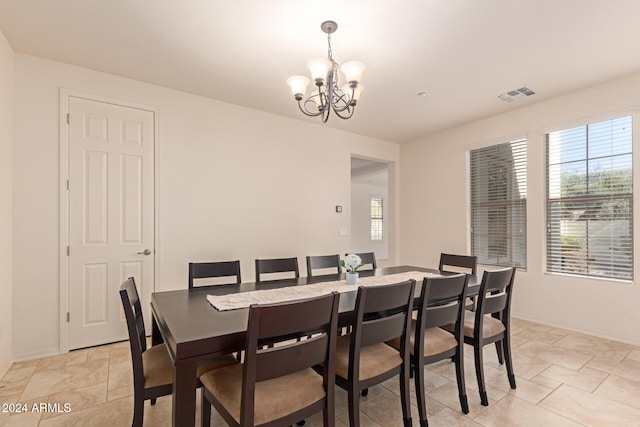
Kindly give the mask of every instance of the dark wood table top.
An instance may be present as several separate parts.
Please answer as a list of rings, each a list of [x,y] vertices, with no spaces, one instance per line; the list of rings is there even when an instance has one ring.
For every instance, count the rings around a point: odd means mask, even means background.
[[[343,274],[310,277],[259,283],[245,283],[238,285],[227,285],[211,286],[173,291],[157,292],[153,294],[151,303],[154,320],[154,343],[164,341],[175,363],[207,357],[229,354],[243,349],[245,339],[248,316],[248,309],[241,309],[225,311],[218,311],[207,300],[206,295],[218,295],[309,284],[340,279],[345,279]],[[353,291],[341,294],[340,301],[340,324],[345,325],[349,324],[351,314],[354,309],[357,287]],[[412,266],[400,266],[360,272],[361,277],[376,275],[386,275],[411,271],[423,271],[427,273],[440,273],[437,270]],[[477,295],[480,282],[478,277],[470,276],[468,295]],[[419,296],[420,286],[415,287]]]

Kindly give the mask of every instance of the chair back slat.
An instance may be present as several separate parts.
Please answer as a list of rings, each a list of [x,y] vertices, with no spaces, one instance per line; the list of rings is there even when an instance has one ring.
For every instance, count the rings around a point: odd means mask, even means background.
[[[312,367],[323,362],[327,362],[330,352],[335,353],[335,342],[337,334],[337,320],[339,300],[339,294],[335,292],[325,296],[292,302],[264,305],[254,305],[250,307],[247,333],[245,363],[245,381],[252,382],[274,378],[298,371],[307,367]],[[273,344],[274,347],[264,348],[264,344]],[[317,334],[308,339],[310,331]]]
[[[297,257],[290,258],[268,259],[256,259],[255,262],[256,283],[265,281],[262,274],[291,272],[294,274],[294,278],[299,278],[299,270]]]
[[[328,345],[329,337],[325,332],[311,337],[285,344],[281,347],[272,347],[259,349],[256,361],[256,381],[262,381],[286,375],[290,373],[299,371],[308,367],[322,364],[327,358]]]
[[[307,274],[309,277],[313,277],[313,269],[325,269],[334,268],[336,273],[341,274],[340,258],[338,254],[335,255],[311,256],[306,256]]]
[[[506,308],[507,302],[507,296],[506,292],[498,292],[500,293],[490,294],[486,295],[484,299],[483,312],[487,314],[497,313],[502,311]]]
[[[193,263],[189,263],[189,289],[193,288],[195,279],[215,278],[226,277],[235,277],[234,284],[240,284],[242,280],[241,277],[240,260],[234,261],[210,262]]]
[[[402,335],[404,331],[406,320],[404,313],[398,313],[393,315],[367,321],[363,321],[362,329],[361,346],[366,346],[383,342],[389,341]]]
[[[361,258],[361,262],[365,265],[359,269],[359,271],[372,269],[374,270],[378,268],[376,259],[375,252],[367,252],[365,253],[356,253],[355,255],[359,256]]]
[[[365,320],[368,313],[377,313],[383,311],[387,311],[402,308],[407,302],[407,297],[405,292],[399,292],[397,285],[384,285],[380,286],[375,286],[359,287],[359,295],[361,302]],[[404,287],[400,286],[401,290]]]
[[[514,268],[503,269],[484,272],[482,281],[480,286],[477,311],[482,311],[483,314],[495,313],[506,308],[509,301],[510,292],[507,292],[507,288],[512,283],[515,272]]]
[[[468,273],[475,275],[477,272],[477,256],[460,255],[452,254],[441,253],[439,265],[439,271],[448,271],[445,266],[456,267],[465,269],[469,269]]]
[[[458,319],[460,307],[460,303],[456,301],[457,302],[451,302],[436,306],[426,308],[426,322],[425,327],[428,328],[437,327],[448,324],[455,323]]]
[[[458,322],[463,318],[465,301],[468,283],[468,275],[464,274],[457,274],[449,276],[424,278],[423,282],[419,307],[418,322],[424,320],[424,327],[429,328],[443,326]]]
[[[355,319],[351,341],[351,349],[383,342],[402,336],[406,336],[407,331],[410,324],[410,314],[412,310],[415,280],[407,281],[390,285],[359,287],[355,309]]]
[[[269,311],[262,310],[256,314],[265,317],[257,322],[258,334],[258,340],[261,342],[271,338],[275,339],[296,334],[311,333],[318,330],[322,330],[326,324],[330,319],[326,306],[329,302],[325,301],[324,304],[296,304],[288,303],[281,306],[275,305],[271,306]]]

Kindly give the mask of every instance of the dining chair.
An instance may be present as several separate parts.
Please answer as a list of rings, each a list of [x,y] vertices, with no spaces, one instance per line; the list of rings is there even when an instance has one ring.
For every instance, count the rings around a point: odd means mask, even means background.
[[[335,269],[336,274],[341,274],[340,258],[338,254],[334,255],[314,256],[306,256],[307,276],[313,277],[313,269]]]
[[[463,350],[464,344],[463,329],[465,314],[465,303],[469,276],[465,274],[458,274],[444,277],[428,277],[423,279],[418,309],[417,319],[411,319],[410,352],[411,363],[414,370],[415,387],[421,426],[428,426],[426,406],[424,366],[433,363],[446,359],[454,359],[459,397],[462,412],[466,414],[469,410],[465,384]],[[440,328],[450,324],[455,324],[454,334]],[[398,338],[388,343],[395,348],[400,349],[401,343]]]
[[[335,359],[339,298],[338,292],[322,296],[293,302],[250,306],[246,339],[246,356],[243,364],[223,368],[207,373],[200,377],[202,384],[202,427],[210,427],[211,404],[230,426],[288,426],[322,410],[324,426],[333,426],[335,422]],[[322,365],[322,374],[318,374],[313,368]]]
[[[255,282],[258,283],[268,281],[263,279],[264,274],[276,273],[293,272],[296,279],[299,278],[299,270],[297,257],[290,258],[270,259],[255,259]],[[273,279],[277,281],[281,279]]]
[[[448,271],[445,266],[456,267],[456,271],[450,271],[452,272],[465,272],[473,275],[477,274],[477,256],[461,255],[441,253],[438,269],[442,272]],[[460,271],[460,269],[467,269],[464,271]]]
[[[132,426],[139,427],[143,426],[144,410],[144,401],[149,399],[154,406],[157,398],[173,394],[173,379],[174,367],[170,356],[164,344],[160,344],[147,348],[147,342],[141,305],[134,278],[130,276],[121,286],[119,291],[127,325],[132,360],[134,389],[134,412]],[[218,358],[206,360],[198,365],[197,372],[198,377],[208,371],[237,363],[231,355]]]
[[[451,272],[458,273],[463,272],[468,274],[477,275],[477,256],[441,253],[438,270],[441,272]],[[474,297],[470,297],[466,306],[468,310],[474,311],[476,302]],[[454,269],[447,270],[447,267],[454,267]]]
[[[235,261],[209,262],[189,263],[189,269],[188,288],[190,289],[194,288],[194,280],[197,279],[215,278],[226,277],[235,277],[235,281],[228,284],[241,284],[241,279],[240,260]]]
[[[359,256],[361,259],[361,261],[365,266],[364,270],[373,270],[377,269],[377,264],[376,259],[375,252],[367,252],[365,253],[356,253],[355,255]],[[362,267],[359,271],[363,271]]]
[[[395,376],[399,376],[401,401],[404,426],[411,426],[411,417],[409,395],[409,341],[410,323],[415,285],[414,279],[390,285],[359,287],[356,299],[352,332],[348,334],[338,337],[336,352],[336,384],[347,391],[348,399],[350,426],[355,427],[360,425],[360,392]],[[399,337],[399,349],[393,348],[385,343]]]
[[[478,296],[478,300],[475,313],[469,315],[465,317],[463,330],[465,343],[474,346],[474,360],[479,393],[482,405],[488,406],[488,401],[484,378],[483,361],[483,347],[491,343],[495,343],[499,364],[506,364],[508,379],[512,389],[517,388],[512,363],[510,339],[510,311],[512,294],[516,268],[509,268],[484,272]],[[446,328],[450,331],[454,331],[454,326],[450,324]]]

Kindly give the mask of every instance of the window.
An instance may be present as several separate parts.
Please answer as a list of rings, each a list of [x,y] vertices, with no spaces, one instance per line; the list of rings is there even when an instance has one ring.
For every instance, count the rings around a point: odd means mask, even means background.
[[[550,133],[547,137],[547,271],[629,280],[633,280],[633,233],[632,220],[633,216],[632,167],[632,117],[629,116]]]
[[[471,250],[481,264],[526,268],[526,202],[527,190],[526,181],[527,169],[526,154],[527,140],[520,140],[470,151],[470,210],[471,232]]]
[[[379,241],[383,240],[383,198],[378,196],[372,196],[370,199],[371,232],[371,241]]]

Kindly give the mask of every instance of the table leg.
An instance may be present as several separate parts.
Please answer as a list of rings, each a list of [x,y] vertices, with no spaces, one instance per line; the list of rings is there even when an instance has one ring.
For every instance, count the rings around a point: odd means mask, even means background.
[[[196,394],[196,367],[197,363],[195,362],[181,364],[174,366],[173,406],[173,427],[179,427],[186,426],[191,427],[195,425]]]
[[[156,321],[155,316],[152,316],[152,346],[160,344],[164,342],[164,341],[161,335],[158,325]]]

